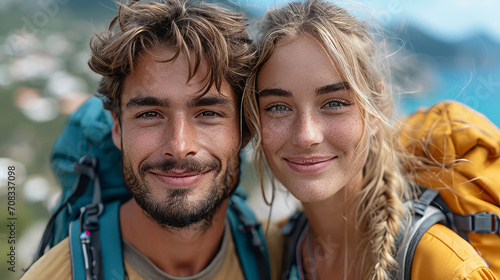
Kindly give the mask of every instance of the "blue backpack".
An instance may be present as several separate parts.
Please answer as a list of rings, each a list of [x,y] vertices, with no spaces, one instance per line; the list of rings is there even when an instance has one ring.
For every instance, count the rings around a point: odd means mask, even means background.
[[[53,169],[63,188],[62,197],[57,209],[49,220],[33,262],[37,261],[44,253],[47,247],[53,247],[69,235],[73,269],[73,279],[125,279],[119,220],[119,205],[132,197],[123,184],[121,166],[121,153],[113,144],[111,136],[112,119],[110,113],[103,109],[102,100],[93,96],[74,113],[70,116],[66,126],[54,145],[51,162]],[[227,216],[239,261],[246,279],[251,280],[270,279],[270,270],[268,254],[260,224],[246,203],[244,191],[239,186],[230,199]]]

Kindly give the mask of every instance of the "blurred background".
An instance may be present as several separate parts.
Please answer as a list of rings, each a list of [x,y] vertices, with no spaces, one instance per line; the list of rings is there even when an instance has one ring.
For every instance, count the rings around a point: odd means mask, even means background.
[[[0,107],[0,225],[0,279],[19,279],[22,268],[28,267],[51,211],[59,199],[60,188],[50,169],[50,151],[68,116],[95,92],[99,77],[89,70],[86,62],[90,54],[88,43],[93,32],[104,30],[117,11],[115,3],[110,0],[88,1],[66,0],[0,0],[0,9]],[[400,62],[392,74],[405,94],[400,95],[397,116],[408,114],[423,106],[429,106],[442,99],[458,100],[484,114],[500,127],[500,16],[500,2],[495,0],[474,1],[470,0],[386,0],[382,1],[361,1],[362,4],[344,0],[338,3],[365,20],[378,22],[387,32],[389,38],[399,51],[395,56]],[[16,200],[16,273],[8,271],[9,236],[7,202],[8,166],[15,166]],[[256,21],[267,9],[283,5],[287,1],[236,0],[232,1],[216,1],[236,10],[245,12],[251,23],[251,33],[255,36],[257,28]],[[268,211],[263,205],[257,178],[251,164],[251,151],[247,150],[244,164],[242,185],[251,193],[249,200],[259,216],[266,218]],[[287,199],[279,199],[273,211],[273,219],[278,220],[292,211],[295,202],[283,190],[279,194]]]

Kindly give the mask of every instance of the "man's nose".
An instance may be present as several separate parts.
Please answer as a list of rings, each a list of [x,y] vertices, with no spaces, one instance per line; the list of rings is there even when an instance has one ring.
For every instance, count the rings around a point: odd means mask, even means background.
[[[181,160],[187,157],[196,155],[198,151],[198,140],[195,125],[188,120],[186,116],[179,115],[175,115],[168,120],[168,124],[166,130],[164,134],[165,135],[164,139],[165,143],[163,149],[163,155],[165,156],[172,157],[177,160]]]

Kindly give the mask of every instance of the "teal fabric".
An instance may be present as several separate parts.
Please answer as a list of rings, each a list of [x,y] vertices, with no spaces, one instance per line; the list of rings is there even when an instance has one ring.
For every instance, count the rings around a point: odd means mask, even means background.
[[[70,116],[64,129],[58,138],[53,148],[51,162],[53,171],[60,182],[64,189],[71,189],[78,176],[73,170],[73,164],[79,160],[83,155],[92,155],[96,156],[100,163],[99,175],[104,190],[113,190],[110,196],[123,191],[114,189],[122,189],[123,184],[121,170],[121,153],[115,146],[112,140],[111,134],[111,130],[113,122],[110,112],[104,109],[101,99],[93,97],[87,101],[74,113]],[[105,198],[107,192],[103,191],[103,195]]]
[[[104,203],[117,200],[125,201],[131,198],[130,194],[123,186],[121,167],[121,153],[114,145],[111,137],[112,119],[111,114],[103,108],[102,101],[96,97],[92,97],[87,101],[74,113],[70,116],[64,129],[56,141],[52,151],[51,166],[63,189],[60,203],[69,196],[71,188],[76,183],[79,174],[73,171],[73,164],[86,155],[96,156],[99,161],[99,175],[101,186],[101,196]],[[92,203],[92,188],[88,187],[82,196],[71,202],[64,214],[59,215],[56,220],[53,237],[50,244],[51,247],[58,243],[68,236],[68,226],[70,222],[78,217],[80,208]]]
[[[300,280],[300,275],[298,269],[296,265],[293,265],[290,270],[290,272],[288,280]]]

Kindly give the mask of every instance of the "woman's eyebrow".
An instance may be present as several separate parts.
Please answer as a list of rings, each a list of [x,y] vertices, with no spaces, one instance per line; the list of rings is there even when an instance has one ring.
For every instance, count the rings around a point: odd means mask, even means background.
[[[333,84],[332,84],[320,87],[315,89],[316,95],[321,95],[331,93],[336,91],[347,90],[350,88],[349,83],[345,82],[341,82]]]
[[[292,93],[286,90],[275,88],[266,88],[257,92],[257,96],[260,97],[272,96],[287,97],[291,97],[292,95]]]

